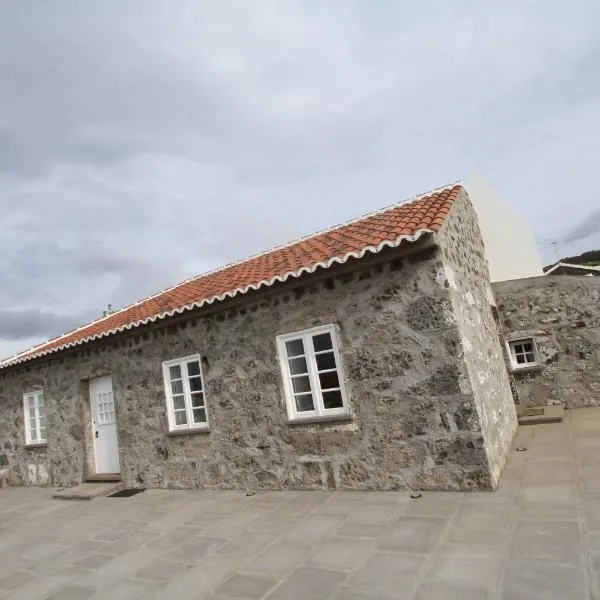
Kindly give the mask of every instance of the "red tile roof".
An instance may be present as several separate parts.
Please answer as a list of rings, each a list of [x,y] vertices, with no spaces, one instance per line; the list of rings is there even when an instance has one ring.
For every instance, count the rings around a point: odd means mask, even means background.
[[[463,187],[460,183],[456,183],[332,228],[184,282],[66,334],[21,353],[0,363],[0,368],[28,360],[148,323],[255,289],[315,271],[319,267],[326,268],[336,263],[345,263],[350,257],[360,258],[367,252],[376,253],[387,247],[395,247],[403,241],[415,241],[424,233],[438,231]]]

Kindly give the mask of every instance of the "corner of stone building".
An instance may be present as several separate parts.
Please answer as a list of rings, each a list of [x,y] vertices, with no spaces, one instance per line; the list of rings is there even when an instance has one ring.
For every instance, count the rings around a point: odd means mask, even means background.
[[[488,461],[491,488],[496,489],[518,426],[515,404],[506,366],[500,332],[493,314],[494,296],[489,275],[488,263],[476,213],[471,204],[467,194],[464,190],[453,206],[436,238],[444,266],[445,284],[449,291],[461,339],[462,354],[478,416]]]

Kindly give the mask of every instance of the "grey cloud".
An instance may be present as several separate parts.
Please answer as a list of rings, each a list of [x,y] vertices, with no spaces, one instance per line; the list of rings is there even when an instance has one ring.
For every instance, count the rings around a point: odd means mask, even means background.
[[[51,315],[99,313],[110,302],[118,308],[188,277],[456,179],[479,168],[517,212],[526,216],[540,238],[562,229],[575,186],[578,203],[575,221],[596,208],[592,199],[600,193],[595,177],[600,121],[597,109],[600,80],[593,68],[582,77],[581,65],[595,65],[600,48],[599,5],[586,0],[548,5],[542,16],[533,4],[518,2],[468,4],[427,1],[407,6],[357,1],[261,3],[180,0],[176,6],[157,0],[107,0],[99,4],[62,0],[30,6],[20,0],[0,2],[0,306],[4,311],[36,310],[62,329],[71,325]]]
[[[566,243],[571,243],[584,240],[596,234],[600,234],[600,209],[593,211],[569,233],[565,239]]]
[[[0,339],[9,340],[22,340],[30,338],[50,338],[64,333],[100,315],[94,315],[87,312],[79,314],[64,315],[49,311],[38,309],[28,309],[26,310],[0,310]]]

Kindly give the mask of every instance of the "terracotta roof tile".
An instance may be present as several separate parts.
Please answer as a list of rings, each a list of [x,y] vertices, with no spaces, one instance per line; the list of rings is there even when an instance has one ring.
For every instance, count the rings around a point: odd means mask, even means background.
[[[190,309],[279,281],[337,263],[343,263],[349,258],[362,256],[366,251],[377,252],[387,246],[396,246],[406,237],[414,239],[425,232],[438,231],[462,188],[462,184],[453,184],[408,201],[313,235],[204,275],[191,279],[69,333],[49,341],[0,363],[1,368],[134,327]]]

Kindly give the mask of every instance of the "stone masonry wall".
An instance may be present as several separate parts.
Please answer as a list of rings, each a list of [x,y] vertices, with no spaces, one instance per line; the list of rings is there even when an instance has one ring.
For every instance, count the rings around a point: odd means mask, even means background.
[[[583,276],[553,275],[549,276],[497,283],[493,285],[500,319],[505,335],[513,337],[533,337],[538,347],[542,364],[541,371],[513,374],[518,401],[524,405],[564,404],[568,409],[589,406],[600,406],[600,278]]]
[[[67,486],[79,483],[90,470],[92,443],[87,380],[97,376],[112,374],[115,395],[122,478],[127,486],[180,488],[395,489],[471,489],[492,487],[485,442],[479,422],[478,407],[486,421],[486,434],[502,444],[501,431],[492,432],[491,417],[473,397],[458,328],[443,265],[436,247],[402,257],[399,250],[383,252],[370,267],[367,260],[355,261],[352,272],[345,266],[245,296],[240,305],[230,301],[211,314],[198,312],[183,319],[87,345],[81,349],[0,372],[0,452],[9,466],[12,485],[45,484]],[[351,422],[288,426],[275,336],[327,323],[336,323],[344,377],[352,413]],[[186,355],[201,353],[211,429],[210,433],[169,437],[160,363]],[[38,386],[44,388],[48,417],[48,448],[30,450],[23,447],[22,394]],[[486,348],[482,360],[495,359]]]
[[[462,196],[457,200],[439,235],[447,282],[458,324],[472,392],[477,409],[485,446],[488,456],[493,485],[497,483],[508,454],[517,426],[517,418],[497,326],[491,308],[492,294],[489,281],[489,274],[485,251],[476,216],[464,191]]]

